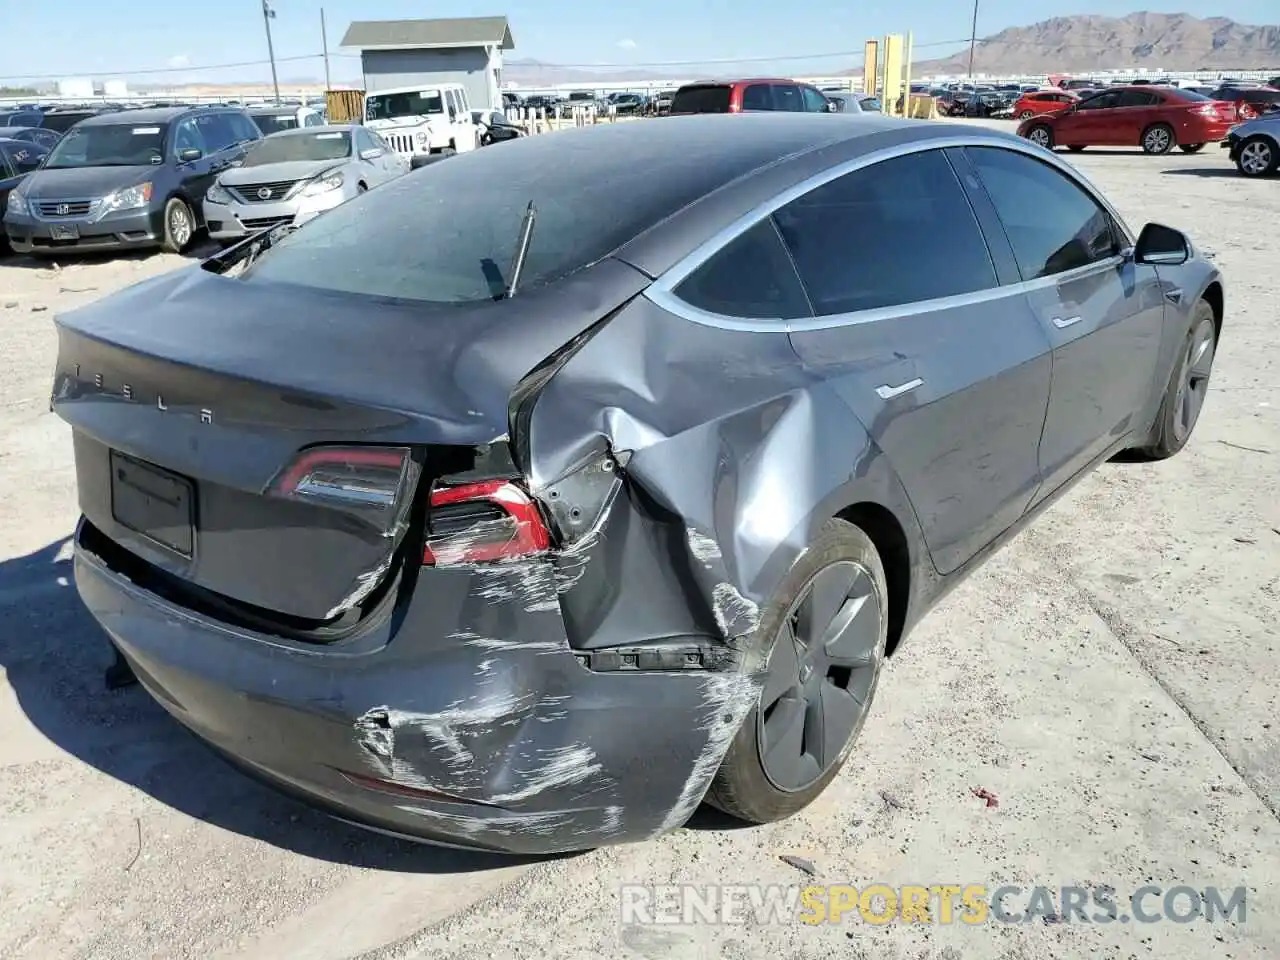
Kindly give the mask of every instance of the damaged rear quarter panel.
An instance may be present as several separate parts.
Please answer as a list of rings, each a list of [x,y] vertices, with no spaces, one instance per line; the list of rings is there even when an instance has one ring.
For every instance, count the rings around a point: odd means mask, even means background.
[[[546,490],[603,446],[626,458],[622,490],[593,539],[578,549],[573,582],[560,596],[570,644],[579,650],[699,638],[732,647],[756,628],[762,607],[820,526],[843,508],[868,499],[899,515],[914,549],[914,521],[898,481],[846,404],[799,361],[783,328],[773,333],[725,330],[692,323],[639,296],[573,356],[540,393],[530,422],[531,482],[535,491]]]

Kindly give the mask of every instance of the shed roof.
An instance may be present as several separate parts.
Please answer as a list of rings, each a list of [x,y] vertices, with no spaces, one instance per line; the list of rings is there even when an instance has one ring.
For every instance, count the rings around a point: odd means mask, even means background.
[[[351,23],[341,42],[341,46],[365,49],[438,49],[498,45],[504,50],[515,48],[506,16],[489,17],[370,21],[356,21]]]

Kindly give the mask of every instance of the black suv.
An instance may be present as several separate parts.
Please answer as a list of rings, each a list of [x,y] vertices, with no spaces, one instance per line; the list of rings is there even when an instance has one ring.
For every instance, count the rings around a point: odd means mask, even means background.
[[[172,252],[184,251],[202,225],[202,198],[218,174],[243,157],[246,145],[263,137],[245,110],[218,106],[132,110],[98,115],[77,122],[51,150],[44,164],[9,194],[4,223],[12,248],[19,253],[49,253],[71,250],[135,249],[159,245]]]

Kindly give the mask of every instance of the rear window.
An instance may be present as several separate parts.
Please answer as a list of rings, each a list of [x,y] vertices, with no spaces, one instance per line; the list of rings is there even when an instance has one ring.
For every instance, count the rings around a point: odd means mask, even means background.
[[[1176,100],[1180,99],[1186,101],[1206,101],[1212,99],[1193,90],[1182,88],[1171,88],[1167,91],[1169,99]]]
[[[672,102],[671,113],[729,113],[730,97],[730,87],[723,85],[699,85],[682,88],[676,92]]]
[[[326,212],[280,240],[241,275],[245,282],[270,281],[363,296],[452,305],[500,298],[505,288],[523,217],[530,200],[538,213],[520,283],[526,288],[550,283],[601,259],[638,234],[725,183],[785,153],[789,148],[744,131],[659,129],[646,136],[636,136],[629,125],[605,125],[582,130],[516,140],[497,149],[480,149],[460,160],[430,165]],[[628,176],[634,170],[651,171],[649,177]]]

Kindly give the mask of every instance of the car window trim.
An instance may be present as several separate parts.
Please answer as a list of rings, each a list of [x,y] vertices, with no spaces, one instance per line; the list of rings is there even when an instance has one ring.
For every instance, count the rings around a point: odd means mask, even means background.
[[[1029,142],[970,136],[950,136],[901,144],[872,151],[834,165],[795,184],[756,207],[717,232],[655,279],[642,295],[669,312],[705,326],[736,331],[774,333],[782,330],[792,333],[866,323],[902,316],[1002,299],[1089,275],[1092,271],[1119,266],[1135,242],[1132,233],[1119,213],[1087,177],[1058,157]],[[796,318],[744,318],[717,314],[692,306],[674,294],[674,288],[744,232],[793,201],[842,176],[886,160],[917,153],[957,147],[992,147],[1026,155],[1032,159],[1047,163],[1075,183],[1108,214],[1123,251],[1113,257],[1055,275],[964,294],[848,313]]]

